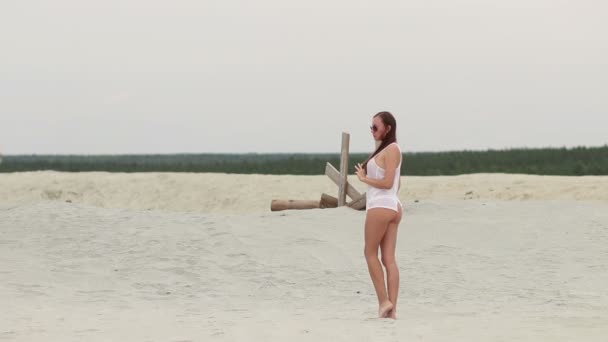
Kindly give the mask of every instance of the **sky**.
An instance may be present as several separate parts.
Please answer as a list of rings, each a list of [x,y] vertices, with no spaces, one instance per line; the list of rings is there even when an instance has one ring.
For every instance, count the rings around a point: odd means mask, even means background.
[[[398,141],[404,151],[440,151],[514,148],[596,146],[608,144],[608,2],[597,0],[480,0],[346,1],[318,0],[296,1],[274,0],[106,0],[97,2],[77,0],[3,0],[0,4],[0,154],[60,154],[340,152],[341,132],[349,132],[351,152],[370,152],[374,146],[369,127],[373,114],[387,110],[397,118]]]

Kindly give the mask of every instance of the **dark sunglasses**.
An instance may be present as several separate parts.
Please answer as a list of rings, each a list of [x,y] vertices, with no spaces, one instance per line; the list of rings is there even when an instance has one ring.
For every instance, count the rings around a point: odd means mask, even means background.
[[[371,125],[373,126],[370,126],[371,131],[376,132],[378,131],[378,127],[375,125]]]

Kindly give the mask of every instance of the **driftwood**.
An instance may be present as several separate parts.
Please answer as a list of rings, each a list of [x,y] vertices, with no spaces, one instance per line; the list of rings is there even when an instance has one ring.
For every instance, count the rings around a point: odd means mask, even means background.
[[[366,206],[366,193],[361,193],[353,186],[348,181],[349,149],[350,134],[343,132],[342,137],[340,172],[329,163],[326,164],[325,173],[338,187],[338,198],[334,197],[327,194],[323,193],[319,201],[307,200],[272,200],[271,205],[271,211],[277,211],[291,209],[337,208],[335,207],[346,206],[356,210],[363,210]],[[352,200],[347,202],[347,196]]]
[[[271,203],[271,211],[279,211],[291,209],[314,209],[319,208],[323,209],[328,208],[334,208],[338,207],[338,199],[330,195],[323,193],[319,201],[309,200],[273,200]]]
[[[338,207],[338,199],[325,193],[323,193],[321,197],[320,204],[320,208],[334,208]]]
[[[271,211],[279,211],[291,209],[311,209],[320,208],[320,201],[310,200],[272,200],[271,205]]]

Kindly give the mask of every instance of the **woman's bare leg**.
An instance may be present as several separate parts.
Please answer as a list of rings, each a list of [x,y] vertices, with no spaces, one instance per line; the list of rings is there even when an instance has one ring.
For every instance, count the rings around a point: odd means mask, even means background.
[[[396,261],[396,247],[398,228],[402,215],[402,209],[400,206],[399,212],[395,220],[390,222],[381,244],[382,263],[386,269],[387,277],[388,300],[393,304],[393,307],[387,316],[396,320],[397,308],[397,303],[399,288],[399,270]]]
[[[390,222],[393,221],[396,215],[395,211],[383,208],[368,209],[365,226],[365,249],[364,251],[370,275],[377,294],[379,305],[379,317],[387,317],[393,306],[389,299],[385,285],[384,274],[378,255],[378,248],[388,228]]]

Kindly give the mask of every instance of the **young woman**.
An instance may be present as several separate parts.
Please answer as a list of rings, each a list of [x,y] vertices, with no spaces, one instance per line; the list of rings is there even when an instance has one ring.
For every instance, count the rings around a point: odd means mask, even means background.
[[[379,317],[386,317],[396,319],[399,284],[399,272],[395,257],[395,253],[398,228],[402,215],[402,206],[398,196],[398,191],[400,187],[400,174],[402,154],[396,139],[396,120],[390,112],[380,112],[373,117],[371,131],[375,141],[379,143],[378,147],[364,163],[356,165],[356,174],[360,181],[369,185],[366,197],[365,246],[364,250],[369,272],[379,301]],[[385,287],[384,273],[382,263],[387,272],[387,287]],[[380,247],[382,264],[378,258],[378,251]]]

